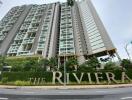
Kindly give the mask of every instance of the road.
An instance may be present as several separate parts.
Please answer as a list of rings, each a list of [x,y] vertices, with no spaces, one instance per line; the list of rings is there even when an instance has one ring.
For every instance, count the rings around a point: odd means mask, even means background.
[[[8,89],[0,89],[0,100],[132,100],[132,87],[128,87],[126,88],[119,88],[103,89],[78,89],[74,90],[70,89],[71,90],[67,89],[36,89],[24,88]]]

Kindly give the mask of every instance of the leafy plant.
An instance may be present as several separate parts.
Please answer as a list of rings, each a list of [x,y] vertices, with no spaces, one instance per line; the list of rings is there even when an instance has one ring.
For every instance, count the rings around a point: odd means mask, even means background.
[[[28,81],[22,81],[18,80],[17,82],[16,80],[14,84],[17,86],[30,86],[32,84]]]
[[[57,59],[55,57],[51,57],[49,60],[49,65],[52,71],[58,70],[57,69]]]
[[[1,81],[3,83],[7,83],[8,81],[8,77],[3,77]]]
[[[70,58],[69,58],[67,62],[66,60],[66,65],[68,69],[69,67],[69,71],[70,69],[73,70],[77,70],[78,62],[76,58],[74,57]]]
[[[26,58],[28,59],[24,62],[23,63],[23,67],[24,71],[36,71],[38,67],[38,61],[31,58]]]
[[[109,62],[104,65],[104,69],[107,70],[115,70],[122,69],[120,67],[116,65],[116,63],[109,61],[111,62]]]
[[[92,58],[88,59],[89,60],[84,63],[89,67],[93,67],[95,69],[98,67],[100,67],[100,64],[97,58],[95,57],[90,57]]]
[[[79,66],[78,71],[86,72],[87,71],[93,71],[95,69],[92,67],[90,67],[85,64],[83,64]]]
[[[132,64],[130,60],[126,59],[123,59],[121,63],[121,66],[124,68],[132,68]]]
[[[7,63],[5,61],[6,57],[4,56],[0,56],[0,70],[2,70],[3,66],[7,65]]]
[[[39,65],[42,69],[44,71],[48,70],[47,69],[48,64],[49,66],[49,60],[47,59],[42,58],[41,60],[40,58]]]

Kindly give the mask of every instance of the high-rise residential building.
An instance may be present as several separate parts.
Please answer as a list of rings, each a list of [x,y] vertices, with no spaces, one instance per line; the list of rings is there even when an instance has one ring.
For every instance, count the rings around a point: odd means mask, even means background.
[[[103,24],[100,19],[97,13],[90,0],[81,0],[83,1],[78,1],[73,4],[75,5],[71,7],[66,4],[68,3],[60,3],[58,2],[49,4],[35,5],[28,5],[18,6],[11,9],[0,22],[0,52],[2,55],[13,56],[28,56],[37,55],[41,56],[45,58],[58,57],[58,62],[63,62],[65,57],[68,59],[68,58],[72,57],[76,57],[81,65],[86,59],[87,59],[92,56],[96,56],[98,57],[106,55],[112,55],[117,52],[109,36],[105,29]]]
[[[38,54],[43,56],[46,57],[50,57],[55,56],[56,52],[56,43],[58,42],[52,42],[53,40],[56,41],[57,39],[56,35],[57,37],[58,23],[58,15],[57,15],[59,7],[58,3],[54,4],[40,5],[31,5],[26,7],[30,7],[28,13],[15,34],[17,34],[16,35],[11,44],[7,52],[7,55],[10,56],[30,55]]]

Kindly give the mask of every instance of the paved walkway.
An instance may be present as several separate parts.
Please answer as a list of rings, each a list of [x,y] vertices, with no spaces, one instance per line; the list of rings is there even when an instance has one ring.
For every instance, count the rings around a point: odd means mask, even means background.
[[[12,86],[4,85],[0,85],[0,88],[9,89],[23,88],[27,88],[38,89],[90,89],[103,88],[119,88],[128,87],[132,87],[132,84],[119,84],[117,85],[76,85],[62,86]]]

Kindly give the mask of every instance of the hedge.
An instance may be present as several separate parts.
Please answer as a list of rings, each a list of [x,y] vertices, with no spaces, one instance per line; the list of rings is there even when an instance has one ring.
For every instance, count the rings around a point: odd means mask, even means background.
[[[7,78],[8,80],[8,82],[14,82],[19,80],[22,81],[29,81],[29,78],[45,78],[45,82],[52,82],[52,72],[5,72],[3,73],[2,74],[2,78]],[[103,74],[103,80],[101,81],[106,81],[107,79],[105,73],[106,72],[111,72],[115,74],[116,75],[115,79],[117,80],[121,80],[121,75],[122,71],[116,70],[114,71],[101,71]],[[72,82],[76,82],[76,80],[74,76],[70,74],[75,73],[76,73],[76,74],[79,78],[81,74],[81,72],[77,71],[79,72],[69,72],[70,76],[70,81]],[[95,81],[96,80],[95,77],[94,73],[96,72],[83,72],[86,73],[91,73],[92,81]],[[132,70],[128,70],[130,71],[126,71],[126,73],[132,80]],[[84,74],[82,82],[83,81],[84,81],[88,80],[87,76],[88,78],[87,74]],[[63,81],[63,76],[62,79]],[[63,75],[63,72],[62,73]]]
[[[51,82],[52,80],[52,73],[50,72],[43,72],[45,73],[41,72],[5,72],[3,73],[2,74],[2,78],[7,77],[8,78],[8,82],[17,81],[19,80],[24,81],[29,81],[29,78],[41,78],[45,77],[46,81],[45,79],[46,82]]]

